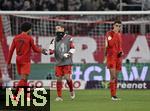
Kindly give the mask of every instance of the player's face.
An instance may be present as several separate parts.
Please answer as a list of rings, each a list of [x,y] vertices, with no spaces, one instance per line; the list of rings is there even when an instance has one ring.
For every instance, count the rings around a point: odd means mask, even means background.
[[[56,32],[64,32],[64,28],[60,26],[56,26],[55,28]]]
[[[119,32],[121,29],[121,24],[116,23],[116,24],[113,25],[115,31]]]

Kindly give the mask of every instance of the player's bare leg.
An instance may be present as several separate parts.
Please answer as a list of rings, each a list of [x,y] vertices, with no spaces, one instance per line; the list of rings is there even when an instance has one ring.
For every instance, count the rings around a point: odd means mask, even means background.
[[[111,99],[114,100],[118,100],[117,96],[116,95],[116,84],[117,78],[116,69],[109,69],[110,73],[110,78],[111,76],[110,81],[110,91],[112,99],[111,97]]]
[[[66,80],[69,87],[70,94],[72,101],[75,97],[75,93],[73,89],[73,84],[72,80],[70,76],[70,74],[65,74],[65,76],[64,76]]]
[[[57,77],[57,85],[56,83],[57,89],[57,96],[55,100],[58,101],[63,101],[62,96],[62,77],[60,76],[61,77]]]
[[[116,84],[116,89],[117,89],[118,77],[118,75],[120,71],[118,70],[116,70],[116,77],[117,75]]]
[[[115,89],[117,93],[117,89],[118,79],[118,75],[120,71],[121,70],[116,70],[116,76],[115,85]],[[118,100],[121,100],[119,97]]]

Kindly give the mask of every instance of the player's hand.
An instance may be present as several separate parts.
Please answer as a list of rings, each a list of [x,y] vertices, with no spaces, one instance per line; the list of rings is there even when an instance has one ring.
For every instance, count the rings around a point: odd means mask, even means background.
[[[47,55],[48,55],[48,53],[47,49],[42,49],[42,54]]]
[[[63,57],[64,56],[66,58],[67,58],[71,55],[68,53],[64,53]]]

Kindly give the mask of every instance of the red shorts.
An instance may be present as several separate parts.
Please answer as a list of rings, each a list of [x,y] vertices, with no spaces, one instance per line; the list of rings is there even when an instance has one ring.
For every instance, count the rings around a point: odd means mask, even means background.
[[[24,74],[25,74],[29,75],[30,73],[30,68],[31,64],[28,62],[24,63],[20,63],[22,64],[17,63],[17,70],[19,75]]]
[[[70,65],[66,65],[64,66],[56,66],[55,69],[55,73],[56,77],[61,77],[65,75],[66,74],[72,74],[72,66]]]
[[[122,63],[122,59],[118,58],[107,58],[107,68],[110,69],[115,69],[119,71],[121,71]]]

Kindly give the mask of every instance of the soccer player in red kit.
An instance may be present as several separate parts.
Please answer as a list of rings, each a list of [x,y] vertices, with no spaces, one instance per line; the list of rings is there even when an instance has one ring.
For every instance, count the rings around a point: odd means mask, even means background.
[[[29,34],[31,30],[32,26],[32,24],[28,22],[24,22],[21,26],[21,30],[22,32],[20,34],[15,36],[12,43],[9,51],[7,63],[9,67],[10,65],[12,56],[15,49],[16,49],[16,59],[17,71],[21,78],[19,82],[18,83],[17,89],[14,97],[16,97],[18,93],[19,89],[19,87],[26,87],[28,86],[27,79],[30,73],[31,57],[30,59],[31,55],[31,48],[34,52],[41,53],[45,54],[46,50],[38,47],[34,44],[34,40],[33,39]]]
[[[123,52],[122,47],[122,40],[120,31],[121,29],[121,21],[117,20],[113,23],[113,29],[111,31],[107,32],[106,37],[105,45],[106,49],[105,57],[105,61],[107,61],[107,68],[109,69],[110,73],[110,87],[111,99],[114,100],[118,100],[120,99],[116,96],[117,86],[117,76],[120,71],[121,71],[122,59]]]
[[[57,96],[56,101],[63,101],[62,94],[62,81],[63,77],[65,78],[69,87],[71,98],[72,99],[76,98],[75,97],[75,94],[73,88],[73,84],[71,76],[72,72],[72,56],[75,51],[75,48],[73,42],[72,37],[64,32],[64,28],[63,24],[58,24],[56,27],[56,38],[53,40],[52,40],[49,48],[50,52],[50,54],[53,54],[54,52],[55,59],[56,61],[55,74],[57,78],[57,85],[56,83],[57,91]]]

